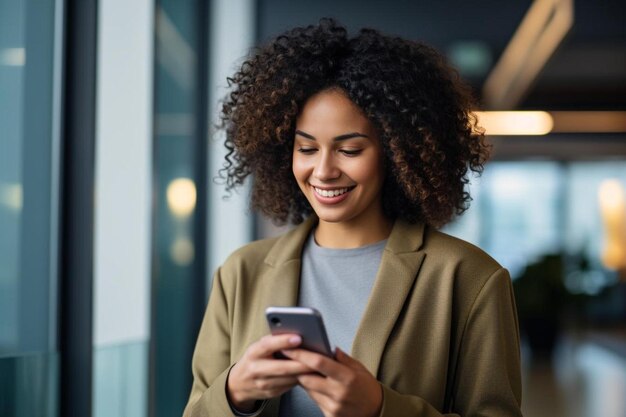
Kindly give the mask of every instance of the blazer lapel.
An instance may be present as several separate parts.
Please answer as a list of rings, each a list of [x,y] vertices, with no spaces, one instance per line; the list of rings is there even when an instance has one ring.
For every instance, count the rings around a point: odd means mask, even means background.
[[[312,228],[317,223],[317,219],[313,216],[302,224],[292,230],[278,239],[266,256],[265,263],[270,267],[263,278],[265,294],[264,300],[267,300],[269,306],[293,306],[297,305],[299,290],[301,267],[301,259],[303,246]]]
[[[263,307],[276,306],[293,306],[297,305],[299,289],[301,262],[298,258],[284,263],[277,265],[268,272],[267,276],[263,278],[267,284],[263,287],[266,292],[266,296],[262,298],[269,303]]]
[[[352,348],[352,356],[362,362],[372,375],[377,376],[380,363],[385,346],[406,299],[413,286],[423,260],[424,254],[418,251],[422,243],[424,228],[423,224],[410,224],[399,219],[395,224],[384,251],[378,273],[363,316],[356,333]]]

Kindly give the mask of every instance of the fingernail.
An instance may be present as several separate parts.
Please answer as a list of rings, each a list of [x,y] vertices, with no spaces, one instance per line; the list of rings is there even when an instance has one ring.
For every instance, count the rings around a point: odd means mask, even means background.
[[[296,335],[289,338],[289,340],[288,340],[290,344],[296,346],[300,344],[302,340],[300,336]]]

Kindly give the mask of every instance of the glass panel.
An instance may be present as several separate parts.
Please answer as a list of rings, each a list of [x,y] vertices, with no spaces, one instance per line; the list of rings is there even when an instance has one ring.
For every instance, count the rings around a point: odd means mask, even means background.
[[[522,162],[518,163],[493,164],[484,178],[488,191],[484,196],[486,200],[483,205],[485,216],[485,233],[481,243],[488,252],[509,269],[514,277],[530,261],[536,260],[541,255],[558,251],[561,247],[561,225],[558,220],[561,209],[559,205],[560,191],[559,186],[562,179],[559,165],[551,162]]]
[[[480,246],[510,271],[514,277],[527,263],[546,253],[557,251],[561,248],[563,225],[561,221],[563,169],[557,162],[509,162],[507,163],[492,163],[487,166],[483,177],[474,180],[470,190],[473,200],[469,210],[454,223],[446,227],[446,231]]]
[[[520,273],[524,266],[547,254],[561,252],[576,256],[584,256],[594,269],[602,268],[601,256],[607,242],[600,211],[599,190],[603,182],[612,180],[626,189],[626,161],[614,161],[561,163],[549,161],[523,162],[498,162],[489,164],[482,178],[473,180],[470,190],[473,200],[470,209],[453,223],[445,227],[445,231],[480,246],[511,271],[514,278]],[[613,282],[605,280],[598,285],[604,286]]]
[[[97,348],[94,352],[95,399],[94,408],[94,417],[142,417],[147,416],[147,392],[146,388],[148,383],[148,342],[139,342]]]
[[[569,170],[569,179],[567,183],[567,205],[569,209],[567,220],[568,225],[566,243],[567,249],[572,252],[583,251],[589,256],[597,259],[603,248],[604,235],[598,195],[601,184],[608,180],[616,180],[621,184],[622,189],[626,188],[626,162],[620,161],[608,161],[604,162],[573,163]]]
[[[49,354],[36,354],[0,359],[0,416],[24,417],[41,416],[57,416],[59,361],[57,353]]]
[[[0,4],[0,92],[0,123],[3,131],[0,142],[0,215],[0,266],[0,317],[4,317],[0,322],[0,356],[19,351],[19,335],[18,302],[20,285],[18,278],[20,259],[20,229],[22,221],[23,192],[22,177],[22,151],[24,139],[22,121],[25,51],[22,30],[24,17],[23,2],[9,2],[5,1]]]
[[[205,303],[203,283],[206,278],[200,273],[206,260],[197,229],[203,227],[200,216],[205,214],[198,207],[205,195],[205,190],[199,187],[201,163],[197,155],[204,155],[199,140],[205,136],[202,120],[206,117],[198,96],[206,93],[202,88],[200,69],[206,53],[202,48],[202,34],[205,29],[200,3],[194,0],[160,0],[156,2],[155,99],[155,158],[154,162],[156,203],[155,212],[153,279],[153,342],[156,347],[153,359],[154,366],[153,405],[156,417],[180,415],[188,399],[192,380],[190,369],[192,354]]]
[[[58,365],[56,341],[56,279],[56,240],[58,193],[58,83],[60,58],[58,54],[61,39],[58,33],[62,3],[54,0],[0,0],[0,318],[0,416],[57,416]]]

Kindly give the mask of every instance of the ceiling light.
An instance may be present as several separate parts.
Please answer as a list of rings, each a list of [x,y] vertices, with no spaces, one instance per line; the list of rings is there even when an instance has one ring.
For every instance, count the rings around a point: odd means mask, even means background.
[[[482,95],[487,106],[494,109],[511,109],[516,107],[556,49],[565,37],[573,25],[574,19],[574,11],[573,0],[535,0],[532,4],[500,58],[485,82]]]
[[[553,116],[554,122],[553,132],[558,133],[575,133],[579,132],[598,133],[617,133],[626,132],[626,111],[555,111],[549,113]]]
[[[485,129],[485,135],[545,135],[551,132],[553,125],[553,120],[551,115],[544,111],[492,111],[488,112],[474,112],[478,119],[478,126]]]

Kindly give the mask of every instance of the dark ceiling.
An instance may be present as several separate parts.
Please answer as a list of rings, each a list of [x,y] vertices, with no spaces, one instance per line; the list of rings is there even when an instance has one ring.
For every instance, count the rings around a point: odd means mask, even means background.
[[[485,80],[533,2],[527,1],[483,0],[479,2],[448,0],[426,0],[422,1],[396,0],[377,1],[333,0],[299,1],[295,0],[258,0],[258,39],[265,40],[290,27],[313,23],[325,16],[336,18],[352,31],[364,27],[373,27],[387,33],[423,41],[445,52],[479,94]],[[566,37],[532,84],[518,108],[577,110],[626,110],[626,0],[574,0],[574,24]]]
[[[574,0],[574,24],[569,34],[547,64],[524,102],[524,107],[531,107],[553,109],[569,109],[622,110],[626,109],[626,1],[608,0]]]

